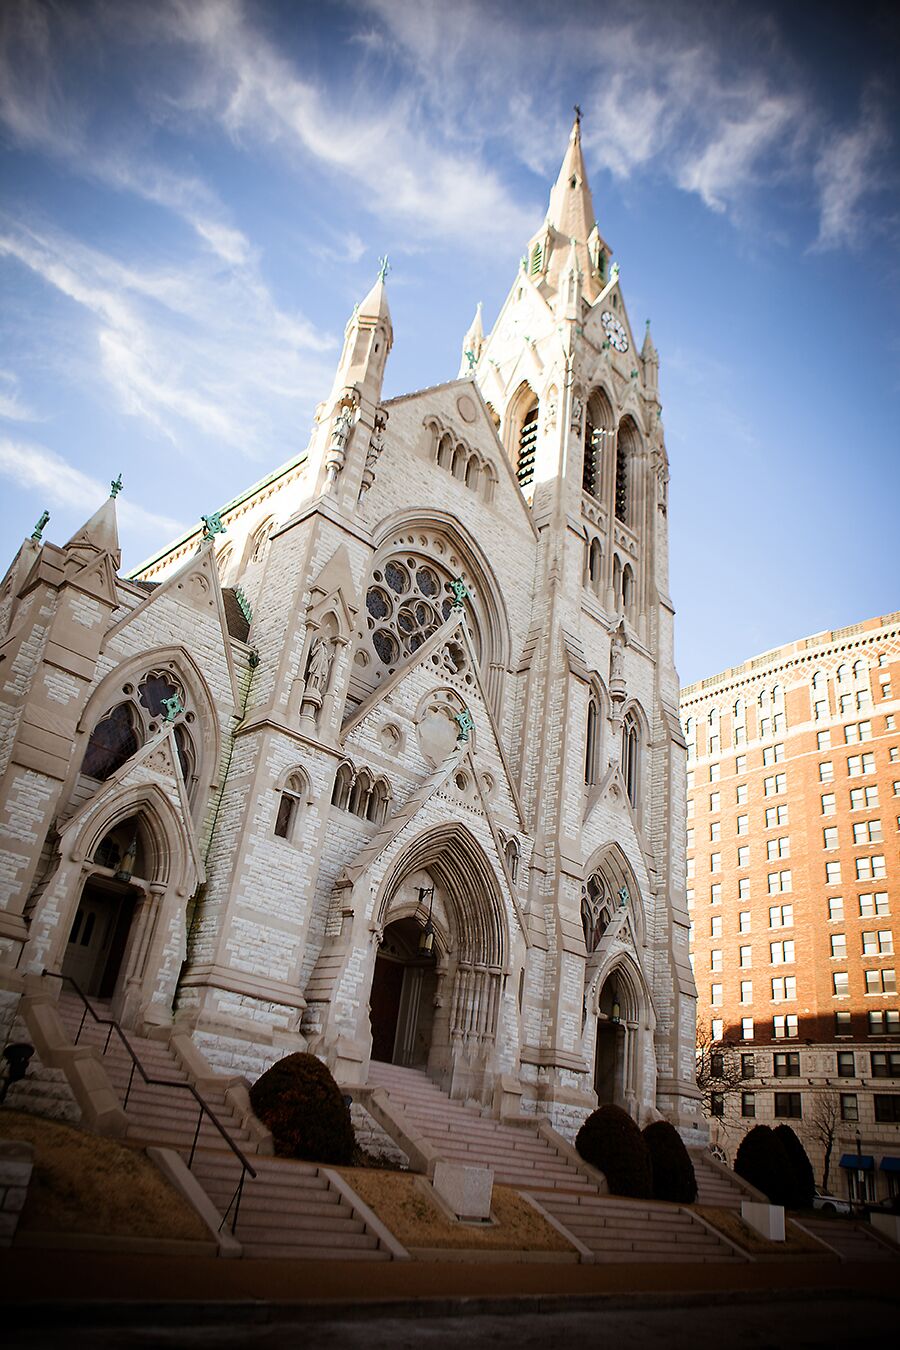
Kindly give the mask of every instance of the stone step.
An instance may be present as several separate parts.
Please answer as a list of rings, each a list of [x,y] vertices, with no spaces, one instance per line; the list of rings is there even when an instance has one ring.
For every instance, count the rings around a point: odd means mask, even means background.
[[[280,1241],[314,1242],[318,1240],[333,1242],[339,1237],[360,1238],[365,1240],[358,1245],[373,1245],[378,1241],[371,1234],[367,1234],[364,1222],[354,1217],[348,1206],[336,1207],[334,1211],[325,1215],[267,1209],[261,1210],[253,1205],[245,1190],[239,1217],[241,1240],[266,1240],[264,1235],[277,1234]]]
[[[340,1212],[340,1198],[337,1194],[327,1191],[321,1193],[321,1198],[315,1200],[287,1195],[266,1197],[257,1194],[254,1181],[249,1178],[245,1184],[240,1211],[242,1228],[244,1219],[251,1224],[264,1224],[274,1227],[315,1227],[318,1232],[331,1225],[332,1218]],[[222,1214],[230,1202],[234,1191],[233,1187],[216,1187],[204,1182],[204,1189]],[[350,1210],[344,1210],[342,1217],[351,1218]]]
[[[308,1175],[270,1172],[261,1165],[264,1159],[255,1156],[251,1161],[257,1176],[253,1180],[254,1187],[286,1193],[300,1191],[304,1193],[328,1190],[328,1180],[314,1172]],[[241,1166],[232,1155],[223,1153],[215,1160],[211,1159],[208,1150],[198,1154],[194,1164],[196,1172],[211,1184],[237,1184]]]
[[[307,1248],[286,1244],[276,1238],[275,1240],[254,1242],[246,1245],[244,1255],[252,1259],[282,1259],[326,1261],[352,1260],[357,1261],[389,1261],[391,1257],[390,1253],[380,1248],[367,1248],[335,1246],[316,1246]]]

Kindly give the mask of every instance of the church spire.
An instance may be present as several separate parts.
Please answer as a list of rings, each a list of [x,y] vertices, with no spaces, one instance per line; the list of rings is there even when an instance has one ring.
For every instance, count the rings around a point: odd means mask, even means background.
[[[548,223],[567,238],[586,245],[595,225],[593,204],[582,153],[581,138],[581,112],[576,106],[576,115],[563,161],[557,180],[551,191],[547,217]]]
[[[594,209],[582,151],[580,108],[576,108],[576,116],[558,177],[551,191],[547,214],[543,225],[530,242],[524,264],[526,272],[539,287],[558,293],[574,245],[583,279],[582,293],[587,302],[592,304],[609,280],[608,267],[611,251],[600,235],[594,216]]]

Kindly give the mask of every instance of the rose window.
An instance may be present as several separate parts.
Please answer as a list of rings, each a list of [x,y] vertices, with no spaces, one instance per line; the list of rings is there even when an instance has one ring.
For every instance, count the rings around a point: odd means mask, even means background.
[[[368,644],[357,652],[357,666],[368,666],[370,657],[366,653],[373,653],[376,679],[392,671],[400,661],[414,653],[449,617],[455,604],[451,584],[457,575],[428,559],[409,554],[393,557],[374,571],[365,601]],[[471,598],[466,601],[467,617],[473,625],[473,637],[478,644],[475,618]],[[456,656],[462,665],[462,648]]]

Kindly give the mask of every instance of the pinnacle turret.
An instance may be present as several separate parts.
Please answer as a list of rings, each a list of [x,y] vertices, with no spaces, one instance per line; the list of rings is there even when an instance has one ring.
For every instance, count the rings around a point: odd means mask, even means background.
[[[115,568],[119,566],[121,555],[118,535],[116,498],[122,486],[121,479],[119,478],[110,485],[112,489],[110,495],[91,517],[75,532],[65,546],[65,550],[87,562],[100,553],[108,553],[113,557]]]
[[[463,339],[460,369],[458,374],[460,378],[473,374],[483,348],[485,340],[482,317],[482,303],[478,302],[475,315]]]

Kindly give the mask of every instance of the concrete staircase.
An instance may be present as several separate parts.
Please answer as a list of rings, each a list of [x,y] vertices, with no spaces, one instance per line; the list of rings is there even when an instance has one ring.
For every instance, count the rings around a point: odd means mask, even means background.
[[[370,1066],[368,1085],[382,1087],[402,1109],[406,1117],[445,1160],[471,1165],[493,1166],[495,1181],[528,1190],[557,1188],[581,1194],[597,1193],[594,1184],[535,1130],[502,1124],[498,1121],[481,1115],[478,1109],[452,1100],[422,1072],[373,1061]]]
[[[602,1262],[736,1262],[745,1259],[685,1208],[660,1202],[635,1201],[602,1195],[597,1185],[534,1128],[504,1125],[482,1115],[477,1108],[453,1101],[420,1071],[374,1062],[370,1066],[369,1085],[383,1088],[407,1118],[446,1161],[493,1166],[495,1180],[528,1192],[586,1248],[590,1258]]]
[[[144,1084],[139,1072],[135,1071],[127,1107],[130,1124],[127,1133],[129,1139],[183,1151],[191,1148],[200,1110],[192,1095],[181,1090]],[[189,1080],[175,1056],[163,1042],[125,1031],[126,1035],[148,1076],[186,1085]],[[204,1091],[201,1095],[240,1149],[247,1155],[255,1152],[255,1147],[239,1119],[226,1101],[223,1090]],[[121,1102],[128,1085],[132,1061],[114,1031],[102,1060]],[[74,1041],[81,1023],[84,1006],[76,994],[63,990],[57,1006],[63,1025]],[[97,1047],[103,1053],[109,1027],[98,1023],[88,1013],[78,1043]],[[216,1128],[204,1117],[197,1146],[226,1148]],[[109,1018],[109,1005],[97,999],[90,999],[91,1005],[100,1017]]]
[[[389,1261],[392,1257],[322,1170],[314,1164],[272,1157],[253,1158],[258,1177],[245,1181],[236,1234],[248,1257],[272,1259]],[[240,1167],[233,1155],[205,1150],[196,1157],[193,1172],[221,1214],[229,1205],[239,1178]]]
[[[734,1173],[720,1168],[703,1149],[690,1149],[689,1153],[693,1164],[698,1188],[697,1205],[739,1210],[743,1200],[756,1200],[760,1198]]]
[[[868,1224],[841,1218],[832,1219],[804,1217],[800,1222],[802,1227],[834,1250],[843,1262],[895,1262],[900,1260],[900,1251],[887,1241],[883,1241],[876,1235]]]
[[[220,1090],[204,1088],[200,1094],[255,1169],[257,1178],[245,1177],[236,1233],[247,1257],[313,1260],[391,1260],[391,1254],[325,1172],[316,1165],[256,1154],[256,1146]],[[192,1095],[171,1087],[145,1084],[135,1071],[127,1107],[130,1122],[126,1137],[136,1142],[172,1148],[188,1158],[200,1111]],[[242,1166],[204,1115],[192,1171],[222,1216],[234,1197]],[[150,1077],[181,1083],[190,1081],[166,1043],[126,1031],[126,1037]],[[123,1101],[133,1063],[114,1031],[102,1061],[113,1086]],[[64,989],[56,1006],[65,1027],[73,1041],[81,1025],[84,1005],[76,995]],[[103,1053],[109,1027],[97,1023],[87,1014],[78,1043],[95,1046]],[[109,1006],[98,999],[89,1000],[100,1017],[110,1017]]]

